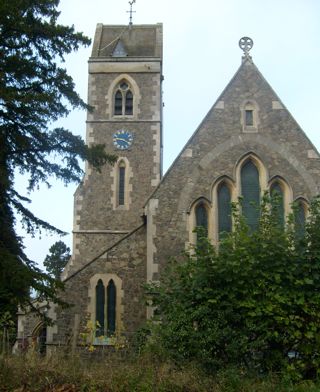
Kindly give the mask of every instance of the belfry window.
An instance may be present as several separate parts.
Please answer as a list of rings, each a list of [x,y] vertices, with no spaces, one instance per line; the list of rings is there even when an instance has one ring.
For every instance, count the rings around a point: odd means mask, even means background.
[[[121,81],[116,88],[114,96],[114,116],[129,115],[133,115],[133,98],[134,100],[133,94],[129,85],[126,81]]]
[[[232,228],[231,196],[229,188],[225,182],[219,185],[217,194],[218,208],[218,234],[220,240],[222,233],[230,232]]]
[[[120,91],[117,91],[115,95],[115,101],[114,114],[117,115],[122,115],[122,103],[123,99],[122,94]]]
[[[125,106],[125,114],[128,115],[132,115],[133,113],[133,95],[131,91],[129,90],[126,95]]]
[[[260,195],[260,191],[259,172],[257,168],[251,160],[249,160],[241,167],[241,191],[243,200],[242,201],[242,213],[246,219],[247,223],[251,230],[256,230],[258,226],[259,217]]]
[[[118,205],[120,206],[125,204],[125,183],[126,169],[125,164],[122,160],[119,164],[118,171]]]
[[[270,191],[272,208],[275,210],[277,217],[278,222],[281,227],[284,227],[285,219],[284,200],[284,196],[283,191],[279,183],[277,182],[276,182],[272,184]]]

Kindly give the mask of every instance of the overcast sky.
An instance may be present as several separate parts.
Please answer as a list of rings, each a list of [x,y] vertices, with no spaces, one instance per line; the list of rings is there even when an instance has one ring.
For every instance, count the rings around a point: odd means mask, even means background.
[[[251,54],[254,62],[296,120],[317,148],[320,149],[320,95],[320,0],[314,0],[160,0],[137,0],[133,8],[136,12],[133,16],[133,24],[150,24],[162,22],[164,31],[164,140],[164,171],[168,168],[174,159],[240,66],[242,53],[238,46],[239,39],[244,36],[252,37],[254,44]],[[127,11],[130,7],[127,0],[61,0],[60,5],[61,14],[60,22],[64,24],[74,24],[76,29],[93,38],[97,23],[110,24],[127,24],[129,20]],[[76,186],[72,184],[66,188],[60,184],[55,184],[48,190],[44,186],[30,196],[33,201],[31,208],[36,215],[69,233],[72,233],[73,203],[73,196]],[[76,87],[81,96],[86,100],[87,92],[87,61],[90,55],[91,48],[85,48],[67,57],[65,65],[76,83]],[[50,246],[60,238],[42,233],[40,238],[31,239],[21,231],[25,239],[26,251],[29,256],[38,262],[42,262]],[[76,134],[85,135],[85,113],[76,111],[62,123]],[[71,247],[71,234],[61,239]]]

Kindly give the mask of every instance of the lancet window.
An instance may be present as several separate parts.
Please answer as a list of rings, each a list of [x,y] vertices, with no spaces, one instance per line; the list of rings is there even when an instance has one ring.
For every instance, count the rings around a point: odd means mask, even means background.
[[[284,193],[281,186],[279,182],[275,182],[270,186],[270,191],[272,207],[275,211],[277,216],[278,222],[281,227],[284,227],[285,221],[285,214],[284,197]]]
[[[126,115],[130,116],[133,115],[133,99],[134,99],[133,95],[132,90],[128,82],[124,80],[122,80],[117,86],[115,90],[114,99],[114,115],[117,116],[121,116]]]
[[[246,219],[247,223],[251,230],[257,229],[258,225],[259,217],[260,191],[259,172],[257,168],[254,163],[250,159],[241,167],[241,184],[242,206],[242,213]]]
[[[299,199],[296,203],[295,212],[294,210],[295,224],[296,236],[299,238],[303,237],[304,233],[305,233],[306,213],[306,205],[304,201]]]
[[[116,329],[116,287],[114,281],[111,279],[106,287],[100,278],[97,283],[95,291],[96,295],[96,324],[96,337],[107,335],[111,335],[115,333]]]
[[[228,186],[224,181],[218,187],[217,195],[218,211],[218,234],[219,240],[223,234],[231,231],[232,227],[231,199],[231,195],[230,190]]]
[[[120,161],[118,165],[118,205],[120,206],[125,204],[125,196],[126,170],[126,166],[124,161]]]

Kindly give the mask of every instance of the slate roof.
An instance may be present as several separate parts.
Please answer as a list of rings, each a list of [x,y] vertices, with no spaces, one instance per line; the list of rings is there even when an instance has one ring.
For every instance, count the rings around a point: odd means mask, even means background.
[[[162,57],[161,49],[162,45],[162,25],[161,23],[153,25],[134,25],[130,26],[126,25],[106,25],[98,24],[97,27],[93,45],[91,57],[113,57],[114,50],[120,40],[127,54],[127,57]]]

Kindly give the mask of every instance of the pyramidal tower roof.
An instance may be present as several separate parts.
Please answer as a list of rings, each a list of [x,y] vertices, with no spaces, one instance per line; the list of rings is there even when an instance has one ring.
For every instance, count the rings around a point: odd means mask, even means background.
[[[117,53],[119,53],[121,57],[155,57],[162,58],[162,23],[157,24],[149,25],[108,25],[98,24],[96,30],[93,44],[91,57],[96,58],[107,58],[116,57]]]

